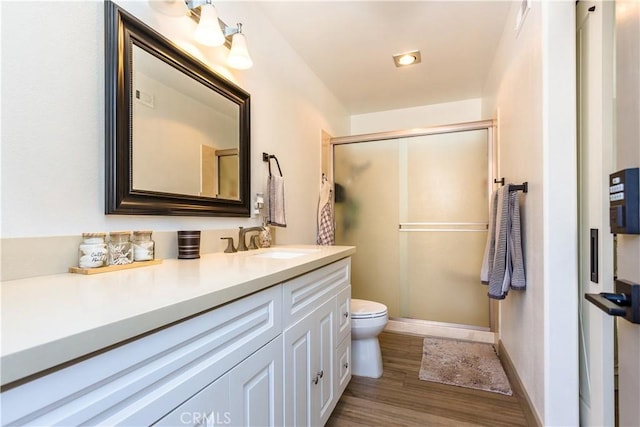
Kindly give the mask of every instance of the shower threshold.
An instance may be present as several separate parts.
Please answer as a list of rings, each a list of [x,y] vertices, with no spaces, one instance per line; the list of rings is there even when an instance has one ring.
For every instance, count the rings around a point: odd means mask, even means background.
[[[422,336],[430,336],[486,343],[495,343],[495,333],[490,331],[489,328],[471,325],[448,323],[416,319],[390,317],[384,331],[391,332]]]

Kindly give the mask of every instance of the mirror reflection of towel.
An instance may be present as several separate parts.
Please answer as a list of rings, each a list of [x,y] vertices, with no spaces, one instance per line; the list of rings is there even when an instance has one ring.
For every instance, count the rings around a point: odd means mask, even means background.
[[[282,227],[286,227],[285,203],[284,190],[284,179],[282,176],[272,175],[268,177],[268,215],[267,220],[268,224]]]

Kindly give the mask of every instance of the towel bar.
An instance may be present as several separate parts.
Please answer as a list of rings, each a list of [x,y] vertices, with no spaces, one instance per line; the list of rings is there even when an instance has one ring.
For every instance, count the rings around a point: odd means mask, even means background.
[[[527,193],[528,191],[528,182],[523,182],[523,184],[519,185],[510,184],[510,191],[523,191],[523,193]],[[501,184],[503,187],[505,184],[505,178],[503,177],[500,179],[494,179],[494,183]]]

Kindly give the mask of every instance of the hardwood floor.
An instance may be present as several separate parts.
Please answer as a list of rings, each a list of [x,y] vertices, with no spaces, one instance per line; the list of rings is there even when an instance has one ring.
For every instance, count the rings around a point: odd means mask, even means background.
[[[508,396],[495,393],[423,381],[418,379],[422,353],[423,337],[412,336],[385,332],[380,335],[384,372],[380,379],[374,379],[354,376],[340,400],[326,426],[474,426],[528,426],[521,405],[521,398],[516,395]]]

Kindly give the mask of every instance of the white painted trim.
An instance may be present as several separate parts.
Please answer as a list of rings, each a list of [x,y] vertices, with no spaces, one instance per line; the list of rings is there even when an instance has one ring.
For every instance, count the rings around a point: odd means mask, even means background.
[[[398,320],[389,320],[385,329],[386,332],[404,333],[413,335],[438,337],[462,340],[477,342],[495,344],[495,333],[487,331],[448,326],[438,325],[431,322],[412,321],[410,322]]]
[[[551,426],[579,426],[579,404],[578,329],[577,182],[576,87],[576,63],[575,4],[571,2],[546,2],[540,2],[542,14],[542,126],[543,181],[542,185],[543,227],[544,343],[543,424]]]

